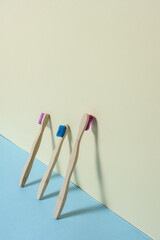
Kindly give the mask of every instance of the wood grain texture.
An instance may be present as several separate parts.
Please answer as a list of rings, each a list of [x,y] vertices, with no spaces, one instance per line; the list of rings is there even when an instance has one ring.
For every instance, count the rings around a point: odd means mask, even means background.
[[[89,115],[87,113],[83,115],[80,125],[76,141],[74,145],[74,147],[71,154],[67,169],[66,175],[61,189],[58,197],[54,213],[54,218],[56,218],[57,219],[60,215],[65,203],[67,196],[69,187],[70,179],[72,175],[74,169],[78,159],[80,143],[82,137],[88,123],[89,119]]]
[[[20,184],[18,184],[22,187],[24,187],[25,184],[27,180],[29,175],[32,168],[33,163],[39,148],[39,146],[40,146],[43,134],[44,131],[50,117],[50,115],[49,114],[45,114],[42,121],[40,130],[37,137],[36,138],[32,146],[32,148],[28,159],[26,163],[22,172],[20,180]]]
[[[45,191],[49,182],[52,172],[56,163],[58,159],[58,157],[60,153],[63,142],[68,132],[69,128],[69,126],[68,125],[64,125],[66,126],[66,130],[64,136],[62,137],[60,137],[60,139],[54,151],[53,152],[53,153],[50,160],[49,165],[41,181],[38,192],[37,197],[39,199],[41,199],[42,198]]]

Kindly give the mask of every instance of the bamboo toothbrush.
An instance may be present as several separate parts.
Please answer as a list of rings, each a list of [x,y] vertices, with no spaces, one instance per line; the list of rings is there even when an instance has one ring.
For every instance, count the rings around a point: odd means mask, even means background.
[[[66,174],[62,187],[60,191],[56,205],[54,214],[54,218],[56,218],[57,219],[60,215],[65,203],[67,197],[69,186],[71,176],[75,166],[78,158],[80,142],[83,135],[84,131],[89,129],[91,123],[93,118],[93,116],[86,113],[86,114],[83,115],[80,125],[78,134],[74,147],[72,151],[68,165]]]
[[[42,198],[45,191],[49,182],[53,169],[57,161],[62,145],[65,138],[68,132],[69,128],[69,126],[67,125],[60,125],[56,135],[58,136],[56,137],[60,137],[59,143],[57,145],[51,157],[49,165],[41,181],[38,192],[37,197],[39,199],[41,199]]]
[[[41,113],[40,118],[38,123],[42,126],[41,127],[37,137],[34,142],[32,147],[31,152],[27,161],[22,172],[20,182],[20,186],[23,187],[24,187],[25,184],[30,173],[35,157],[37,153],[42,139],[43,133],[50,117],[50,115],[48,114]]]

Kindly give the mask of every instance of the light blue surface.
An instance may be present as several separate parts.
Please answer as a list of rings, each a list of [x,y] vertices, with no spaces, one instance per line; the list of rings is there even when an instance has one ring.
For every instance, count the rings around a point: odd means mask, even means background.
[[[71,183],[67,200],[60,219],[56,221],[53,217],[53,214],[57,199],[58,193],[62,185],[63,179],[60,175],[53,173],[53,175],[42,200],[37,200],[36,196],[40,181],[47,167],[38,160],[35,161],[33,168],[27,182],[26,187],[22,188],[19,187],[19,182],[22,170],[27,159],[28,154],[0,135],[0,187],[1,191],[0,202],[0,240],[48,240],[52,239],[63,240],[140,240],[151,239],[140,231],[135,228],[127,222],[99,203],[94,199]]]

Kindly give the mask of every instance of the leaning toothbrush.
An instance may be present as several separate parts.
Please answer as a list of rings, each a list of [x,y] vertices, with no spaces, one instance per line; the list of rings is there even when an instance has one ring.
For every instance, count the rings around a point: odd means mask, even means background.
[[[88,130],[93,119],[93,116],[86,113],[87,114],[84,114],[81,121],[77,138],[69,160],[68,166],[66,174],[62,187],[60,191],[56,205],[54,214],[54,218],[56,218],[57,219],[60,215],[65,203],[67,196],[69,188],[70,179],[73,171],[78,159],[79,149],[81,139],[85,130]]]
[[[49,165],[41,181],[38,192],[37,197],[39,199],[41,199],[42,198],[45,191],[49,182],[53,169],[57,161],[62,145],[65,138],[68,132],[69,128],[69,126],[67,125],[60,125],[56,135],[58,137],[60,137],[60,139],[51,157]]]
[[[50,117],[50,115],[49,114],[41,113],[40,118],[38,123],[41,125],[41,128],[36,139],[35,140],[32,147],[31,152],[27,161],[24,167],[21,177],[20,182],[20,186],[23,187],[24,187],[25,184],[27,180],[31,170],[35,157],[37,153],[42,139],[43,133]]]

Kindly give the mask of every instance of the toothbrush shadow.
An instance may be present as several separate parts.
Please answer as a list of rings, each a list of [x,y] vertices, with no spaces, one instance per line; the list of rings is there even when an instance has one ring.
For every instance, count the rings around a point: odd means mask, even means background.
[[[70,132],[68,134],[68,140],[69,146],[70,156],[72,152],[72,149],[73,151],[72,145],[75,146],[71,143],[73,143],[73,139],[71,129]],[[79,181],[76,167],[75,166],[73,173],[74,178],[77,186],[78,184],[79,186]]]
[[[54,137],[52,124],[51,117],[50,117],[48,122],[48,126],[50,129],[51,138],[52,144],[52,149],[55,149],[55,142]]]
[[[23,187],[27,187],[40,183],[42,179],[41,177],[40,179],[38,179],[29,183],[28,183]],[[52,175],[50,179],[52,179],[56,177],[59,177],[60,175],[56,173],[52,174]]]
[[[107,200],[105,194],[105,185],[103,180],[102,171],[101,163],[100,163],[101,161],[99,151],[99,138],[98,123],[96,118],[94,116],[92,126],[92,131],[94,136],[95,146],[95,160],[97,172],[97,179],[99,182],[99,188],[101,193],[101,197],[103,204],[107,205]]]
[[[57,191],[52,193],[51,193],[44,196],[43,196],[41,200],[45,200],[56,196],[59,194],[59,191]],[[69,188],[69,191],[74,191],[78,189],[76,186],[73,186]]]
[[[57,191],[46,195],[41,198],[41,200],[45,200],[56,196],[58,195],[59,191]]]
[[[71,129],[70,130],[68,133],[68,137],[69,149],[71,155],[72,149],[72,144],[73,140],[72,136]]]
[[[69,212],[61,215],[62,216],[58,219],[63,219],[68,217],[72,217],[77,215],[81,215],[89,213],[96,211],[98,211],[106,209],[103,205],[97,204],[99,205],[97,205],[90,207],[80,209]]]
[[[38,183],[40,183],[41,179],[42,178],[38,179],[29,183],[28,183],[23,187],[28,187]]]

